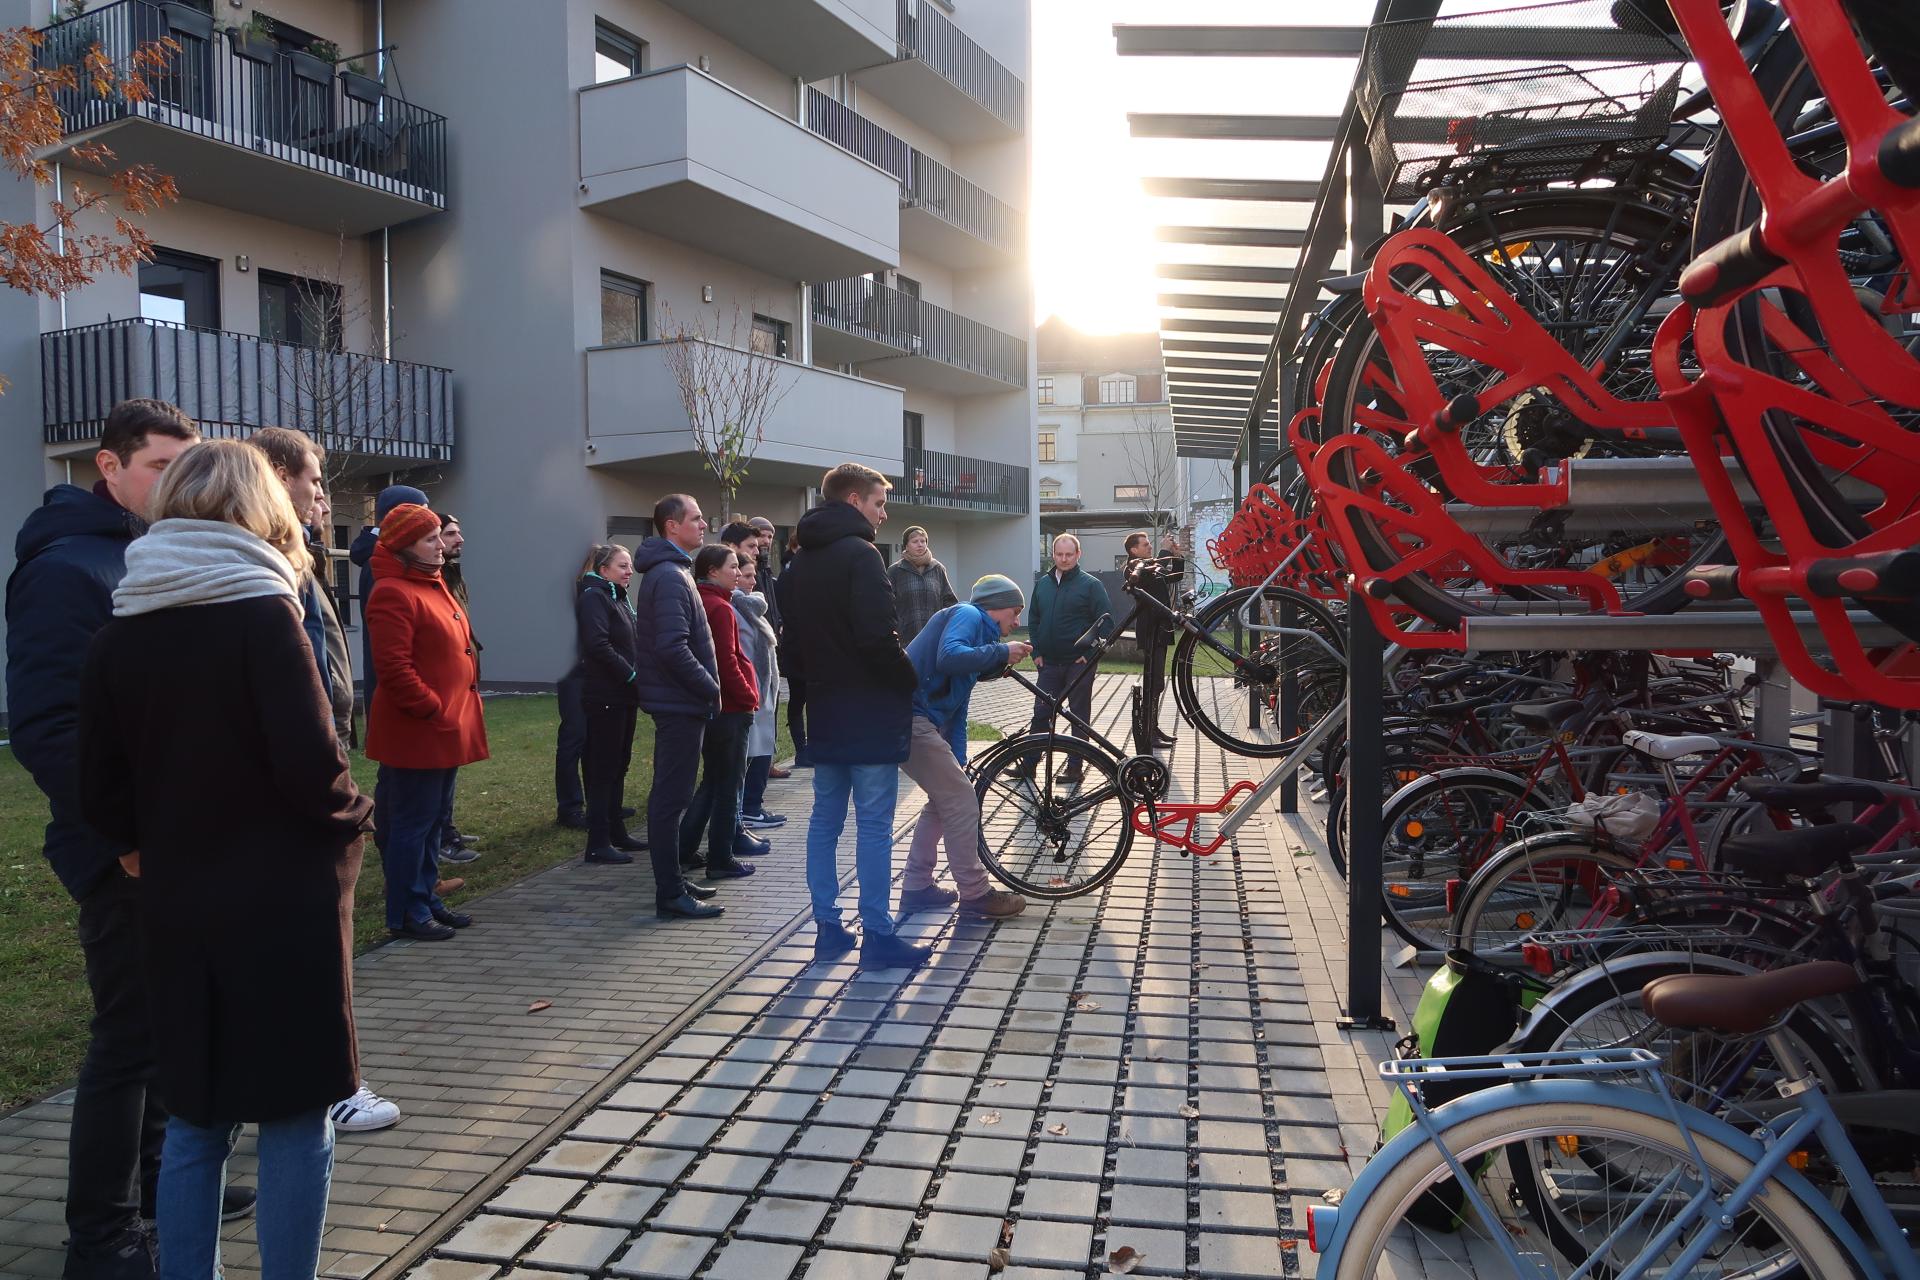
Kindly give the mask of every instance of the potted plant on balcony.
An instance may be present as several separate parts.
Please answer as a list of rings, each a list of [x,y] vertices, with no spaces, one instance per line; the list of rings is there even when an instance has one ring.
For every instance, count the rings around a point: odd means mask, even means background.
[[[212,38],[214,20],[211,14],[181,0],[166,0],[160,7],[166,20],[169,34],[176,37],[185,36],[205,41]]]
[[[237,56],[261,66],[271,65],[277,58],[279,52],[273,20],[257,12],[247,22],[227,25],[225,29],[231,48]]]
[[[337,44],[324,40],[314,40],[304,49],[291,49],[287,50],[290,67],[296,77],[318,85],[328,85],[332,82],[340,51]]]
[[[365,62],[355,61],[347,64],[340,76],[343,91],[348,98],[370,105],[376,105],[384,95],[384,85],[380,77],[368,74]]]

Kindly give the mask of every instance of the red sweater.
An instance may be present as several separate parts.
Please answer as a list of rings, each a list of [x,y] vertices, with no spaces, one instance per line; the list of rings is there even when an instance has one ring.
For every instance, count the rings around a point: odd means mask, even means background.
[[[476,647],[465,615],[438,574],[410,567],[385,546],[376,546],[369,564],[376,580],[362,622],[369,630],[377,684],[369,714],[365,748],[368,758],[394,767],[424,769],[456,767],[489,758],[483,711],[477,684],[479,671]]]
[[[759,705],[757,677],[753,665],[739,644],[737,617],[730,602],[730,593],[714,585],[703,582],[699,584],[699,595],[712,634],[722,694],[721,713],[756,711]]]

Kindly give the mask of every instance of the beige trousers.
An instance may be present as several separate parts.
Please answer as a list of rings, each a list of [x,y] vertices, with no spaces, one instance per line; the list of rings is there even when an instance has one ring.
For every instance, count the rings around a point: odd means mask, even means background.
[[[974,788],[945,738],[931,721],[917,714],[913,720],[909,757],[902,769],[926,793],[927,801],[915,829],[903,879],[904,890],[925,889],[934,883],[936,845],[944,840],[949,866],[957,893],[963,899],[973,899],[990,892],[991,886],[979,856],[979,807]]]

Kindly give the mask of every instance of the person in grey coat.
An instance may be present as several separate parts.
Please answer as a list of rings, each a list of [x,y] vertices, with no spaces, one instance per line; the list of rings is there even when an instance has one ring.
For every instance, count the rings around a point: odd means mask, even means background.
[[[768,598],[758,590],[757,565],[750,552],[743,547],[739,553],[743,579],[730,600],[737,615],[741,647],[754,665],[759,690],[760,704],[754,713],[748,737],[748,763],[742,797],[742,827],[769,828],[783,825],[786,817],[765,812],[764,799],[777,741],[777,708],[780,673],[777,655],[777,639],[769,617]]]
[[[903,535],[901,557],[888,567],[888,574],[894,593],[897,628],[902,646],[910,644],[933,615],[958,601],[944,565],[932,556],[928,531],[916,525],[906,529]]]

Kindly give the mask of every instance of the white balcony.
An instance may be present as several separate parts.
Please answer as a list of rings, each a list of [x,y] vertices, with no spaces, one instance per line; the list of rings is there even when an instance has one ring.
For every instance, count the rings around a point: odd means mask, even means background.
[[[665,0],[669,4],[752,55],[801,80],[817,81],[896,58],[894,0],[782,0],[772,5],[763,0]]]
[[[768,361],[779,366],[775,390],[779,400],[767,418],[749,473],[755,482],[817,484],[825,471],[844,461],[857,461],[891,476],[903,474],[903,395],[897,388],[789,361],[741,353],[739,359]],[[591,466],[645,465],[652,471],[697,472],[703,467],[665,342],[597,348],[587,352],[587,416]]]
[[[802,126],[695,69],[679,65],[580,91],[581,207],[789,280],[813,280],[860,274],[899,264],[899,196],[893,176],[817,136]]]

